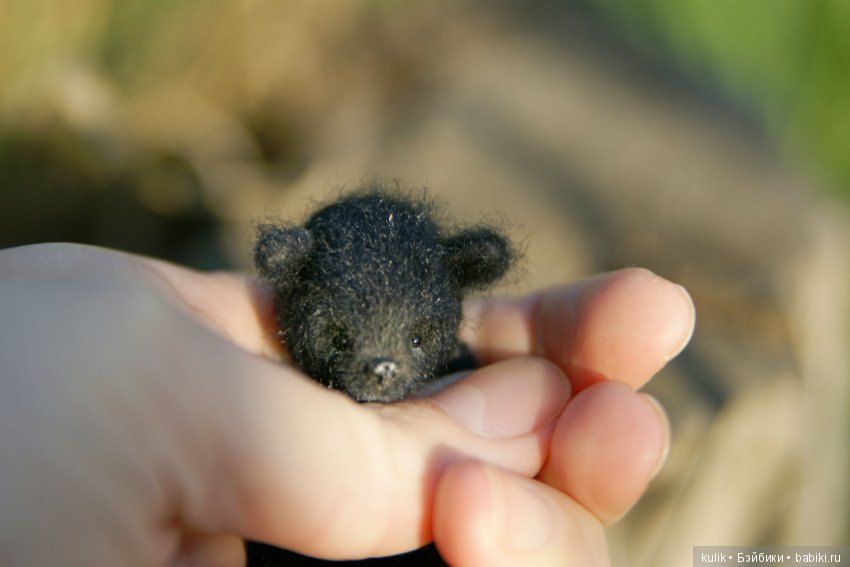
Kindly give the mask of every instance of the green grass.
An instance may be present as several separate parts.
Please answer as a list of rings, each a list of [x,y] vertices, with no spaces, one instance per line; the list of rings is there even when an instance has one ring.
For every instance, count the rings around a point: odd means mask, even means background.
[[[850,200],[850,44],[850,2],[838,0],[638,0],[628,3],[617,0],[593,0],[607,19],[616,26],[640,49],[661,52],[695,73],[708,76],[734,97],[744,100],[761,114],[770,135],[805,171]]]

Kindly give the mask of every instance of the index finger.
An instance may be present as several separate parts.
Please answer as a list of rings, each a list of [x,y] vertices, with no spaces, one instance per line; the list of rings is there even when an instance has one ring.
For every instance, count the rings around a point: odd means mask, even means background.
[[[274,358],[279,355],[281,347],[276,332],[271,296],[257,280],[242,274],[223,272],[206,273],[158,259],[115,250],[91,246],[65,243],[48,243],[24,246],[3,251],[0,267],[11,273],[41,274],[56,277],[62,274],[86,274],[90,277],[115,277],[153,287],[205,325],[250,352],[267,354]]]
[[[692,300],[684,289],[644,269],[629,268],[593,277],[569,286],[553,287],[518,299],[489,299],[470,302],[466,307],[466,323],[462,331],[462,338],[485,364],[516,356],[535,355],[551,359],[568,375],[576,392],[603,380],[619,380],[636,389],[643,385],[671,359],[681,351],[690,339],[695,323],[695,312]]]
[[[271,294],[258,280],[247,275],[233,272],[199,272],[188,268],[149,258],[135,257],[136,266],[149,273],[158,285],[163,289],[179,304],[205,325],[250,352],[278,358],[282,347],[277,331]]]

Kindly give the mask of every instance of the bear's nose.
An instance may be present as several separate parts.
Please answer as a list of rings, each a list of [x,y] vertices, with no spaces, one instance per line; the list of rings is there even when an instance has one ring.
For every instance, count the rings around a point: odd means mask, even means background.
[[[377,379],[379,383],[383,383],[386,380],[391,380],[396,377],[398,369],[397,365],[393,360],[385,358],[377,358],[372,360],[369,366],[369,372]]]

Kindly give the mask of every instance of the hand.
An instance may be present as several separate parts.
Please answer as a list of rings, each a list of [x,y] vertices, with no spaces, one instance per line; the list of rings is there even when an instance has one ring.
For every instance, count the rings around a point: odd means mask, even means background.
[[[278,351],[267,297],[245,277],[229,274],[202,274],[157,261],[104,250],[68,245],[43,245],[0,251],[0,511],[0,560],[10,564],[105,565],[131,563],[143,565],[238,565],[244,561],[241,536],[328,558],[347,558],[403,552],[435,538],[443,556],[456,565],[606,564],[602,525],[628,510],[663,459],[667,444],[665,419],[654,403],[631,390],[644,382],[685,344],[693,323],[693,306],[680,289],[641,270],[620,271],[571,288],[557,288],[520,301],[471,305],[466,340],[492,363],[430,398],[383,406],[360,406],[273,359]],[[582,393],[570,399],[571,384]]]
[[[449,468],[441,480],[435,507],[434,533],[441,553],[454,565],[607,565],[609,561],[602,527],[618,519],[635,503],[664,462],[670,444],[665,413],[653,398],[635,392],[689,343],[696,319],[693,303],[685,290],[644,270],[626,269],[565,287],[549,289],[519,300],[488,300],[468,306],[464,338],[492,370],[511,358],[532,355],[553,361],[569,378],[574,394],[556,420],[546,462],[534,480],[479,462],[462,462]]]

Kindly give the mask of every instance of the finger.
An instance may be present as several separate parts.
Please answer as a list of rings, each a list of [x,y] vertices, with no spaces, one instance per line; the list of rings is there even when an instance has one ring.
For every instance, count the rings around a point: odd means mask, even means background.
[[[161,260],[98,247],[63,243],[50,243],[25,246],[3,252],[2,262],[7,273],[26,273],[33,275],[41,272],[50,277],[75,277],[127,279],[153,287],[210,328],[251,352],[278,356],[281,348],[276,328],[270,294],[257,281],[244,275],[224,272],[203,273]]]
[[[501,567],[582,565],[592,567],[610,565],[604,532],[599,520],[565,495],[541,483],[493,466],[467,461],[455,465],[448,469],[440,481],[435,502],[434,521],[435,542],[442,556],[452,565],[463,567],[483,565]]]
[[[579,391],[594,383],[609,379],[621,380],[636,389],[644,384],[686,345],[693,331],[695,317],[693,303],[685,290],[645,270],[632,268],[601,275],[568,287],[552,288],[524,298],[512,300],[488,300],[471,303],[467,309],[467,323],[463,330],[463,338],[485,363],[519,355],[534,354],[551,359],[563,369],[573,384],[574,391]]]
[[[188,493],[181,515],[186,525],[207,533],[231,532],[309,554],[339,559],[392,554],[415,548],[430,540],[430,511],[435,483],[444,469],[456,460],[474,458],[529,475],[536,474],[545,460],[554,420],[569,396],[568,383],[558,368],[544,359],[513,359],[476,372],[432,398],[378,406],[358,405],[343,395],[320,386],[295,371],[224,346],[203,349],[207,357],[195,357],[203,368],[189,369],[178,384],[161,384],[168,393],[160,396],[177,405],[166,413],[183,417],[174,429],[189,432],[182,442],[186,455],[174,476],[180,479],[178,493]],[[514,385],[522,379],[523,393],[517,396]],[[241,358],[236,366],[232,355],[239,353]]]
[[[241,274],[225,272],[203,273],[171,263],[136,255],[121,254],[137,273],[159,287],[178,304],[185,308],[194,316],[210,328],[251,352],[277,357],[282,349],[277,329],[270,292],[257,279]]]
[[[607,382],[587,388],[568,404],[558,422],[553,436],[550,457],[539,476],[540,480],[571,497],[606,523],[611,523],[626,513],[640,497],[665,460],[669,446],[669,426],[665,415],[658,403],[645,394],[636,393],[626,386],[616,382]]]
[[[428,402],[435,404],[470,430],[488,437],[512,437],[527,431],[537,431],[549,423],[553,416],[558,415],[570,397],[570,385],[559,370],[546,360],[525,357],[508,360],[482,368],[431,397]],[[534,408],[535,412],[524,411],[523,408]]]

